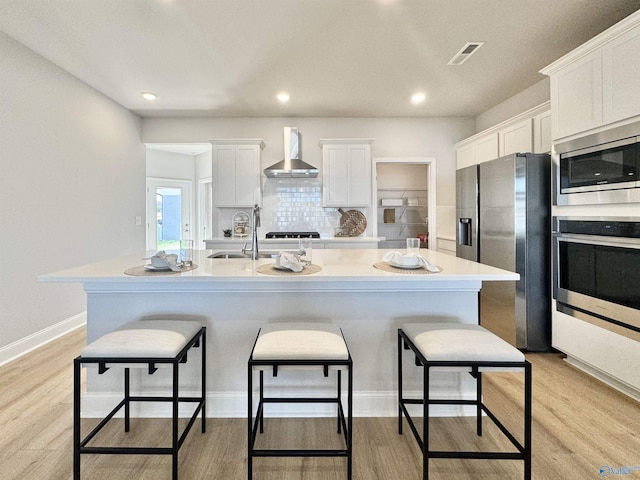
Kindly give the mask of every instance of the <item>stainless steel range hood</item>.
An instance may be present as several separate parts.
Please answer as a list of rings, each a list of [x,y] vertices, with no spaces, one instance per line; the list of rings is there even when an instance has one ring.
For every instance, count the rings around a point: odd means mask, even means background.
[[[264,170],[265,175],[269,178],[312,178],[317,177],[319,170],[311,165],[308,164],[300,159],[300,135],[297,128],[293,127],[284,127],[284,159],[281,161],[269,167]]]

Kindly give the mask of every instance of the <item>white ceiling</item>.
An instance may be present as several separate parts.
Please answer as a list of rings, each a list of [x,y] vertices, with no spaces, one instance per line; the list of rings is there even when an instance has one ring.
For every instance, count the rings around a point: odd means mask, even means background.
[[[538,70],[640,8],[640,0],[0,0],[0,29],[127,108],[143,116],[294,117],[362,117],[475,116],[544,78]],[[446,65],[467,41],[487,42],[461,67]],[[425,91],[427,100],[415,107],[408,99],[415,91]],[[280,105],[274,95],[283,90],[292,95],[289,104]],[[150,90],[160,95],[152,104],[140,98],[140,92]]]

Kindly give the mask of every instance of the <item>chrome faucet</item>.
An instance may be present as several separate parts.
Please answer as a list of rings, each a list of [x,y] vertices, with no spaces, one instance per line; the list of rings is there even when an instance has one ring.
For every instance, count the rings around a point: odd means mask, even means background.
[[[251,257],[253,261],[254,260],[258,259],[259,252],[258,247],[257,227],[261,226],[260,225],[260,208],[256,203],[253,209],[252,226],[253,224],[252,241]]]

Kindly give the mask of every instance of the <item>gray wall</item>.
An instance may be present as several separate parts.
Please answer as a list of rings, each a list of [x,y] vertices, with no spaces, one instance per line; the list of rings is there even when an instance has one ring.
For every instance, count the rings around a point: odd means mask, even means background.
[[[283,158],[283,126],[298,126],[302,136],[302,158],[310,164],[322,168],[322,157],[318,142],[319,138],[373,138],[372,157],[436,157],[437,188],[436,213],[438,232],[452,232],[455,221],[455,143],[475,133],[475,122],[472,117],[438,118],[241,118],[156,118],[142,119],[142,142],[147,143],[201,143],[216,138],[262,138],[266,144],[261,156],[263,169]]]
[[[545,77],[544,79],[486,111],[476,117],[476,133],[480,132],[550,100],[550,82],[549,77]]]
[[[16,342],[21,340],[26,347],[35,334],[47,330],[54,334],[59,323],[86,310],[86,297],[80,285],[56,285],[35,283],[38,275],[92,262],[114,256],[144,250],[145,226],[135,226],[135,215],[144,216],[145,149],[140,140],[140,118],[125,109],[6,35],[0,32],[0,176],[0,251],[3,257],[0,272],[0,363],[10,355]]]

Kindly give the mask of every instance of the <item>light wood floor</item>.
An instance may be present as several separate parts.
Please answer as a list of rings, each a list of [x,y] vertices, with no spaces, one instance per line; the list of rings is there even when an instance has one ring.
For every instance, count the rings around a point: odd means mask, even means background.
[[[543,480],[600,478],[599,467],[640,466],[640,404],[570,367],[556,354],[530,354],[534,375],[533,410],[533,479]],[[0,480],[71,479],[72,459],[72,361],[85,343],[85,330],[80,329],[0,368]],[[354,423],[354,480],[420,479],[420,458],[418,449],[408,429],[399,437],[395,418],[355,418]],[[246,478],[246,425],[244,419],[209,419],[206,434],[202,435],[197,422],[180,452],[180,479],[209,479],[232,480]],[[83,479],[161,480],[171,478],[169,457],[111,456],[83,456]],[[256,459],[254,478],[273,480],[323,480],[344,479],[344,459]],[[494,480],[522,478],[522,462],[462,460],[433,460],[431,464],[432,480]],[[471,418],[434,418],[433,447],[493,448],[508,445],[495,429],[487,427],[483,438],[475,437]],[[336,442],[334,421],[325,419],[301,420],[278,420],[267,420],[264,444],[277,440],[297,444],[313,441]],[[492,374],[494,379],[487,379],[485,391],[487,402],[508,425],[519,425],[517,405],[521,403],[520,375]],[[161,437],[166,420],[145,419],[132,422],[133,438],[152,442]],[[115,424],[103,433],[105,441],[121,438],[120,425]],[[639,470],[624,478],[640,478]]]

